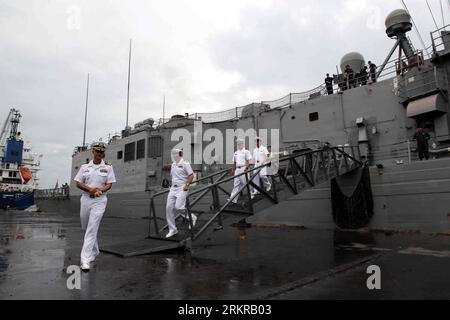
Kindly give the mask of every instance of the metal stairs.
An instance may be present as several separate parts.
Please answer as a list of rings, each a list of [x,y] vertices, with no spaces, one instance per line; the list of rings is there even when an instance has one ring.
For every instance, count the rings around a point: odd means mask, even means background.
[[[251,215],[256,214],[262,210],[286,200],[303,191],[363,166],[360,155],[358,146],[346,146],[344,147],[327,147],[317,150],[309,150],[283,156],[278,159],[271,159],[271,162],[259,167],[250,169],[239,175],[245,175],[246,183],[240,190],[243,199],[236,205],[229,199],[234,177],[229,169],[221,170],[195,181],[195,186],[190,190],[186,203],[187,213],[190,219],[185,219],[179,215],[176,217],[178,230],[178,234],[170,238],[164,238],[168,228],[167,224],[161,227],[157,221],[165,218],[165,201],[168,189],[153,194],[150,198],[149,223],[148,236],[144,239],[132,242],[117,244],[101,248],[101,251],[115,254],[124,257],[135,256],[165,251],[180,248],[191,248],[193,242],[201,236],[209,229],[219,230],[223,228],[223,219],[230,220],[230,224],[239,222]],[[274,174],[269,176],[272,183],[271,191],[267,191],[254,183],[253,178],[262,168],[268,166]],[[196,214],[198,219],[194,227],[190,223],[192,214]],[[253,199],[250,193],[251,187],[260,192]],[[184,220],[180,224],[180,219]]]

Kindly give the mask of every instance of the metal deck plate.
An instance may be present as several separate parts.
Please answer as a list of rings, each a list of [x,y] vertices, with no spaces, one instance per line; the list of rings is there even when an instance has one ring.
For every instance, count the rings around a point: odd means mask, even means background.
[[[186,247],[186,241],[168,241],[159,239],[149,238],[148,239],[144,239],[110,245],[105,246],[100,249],[101,252],[114,254],[123,257],[129,257],[148,254],[179,248]]]

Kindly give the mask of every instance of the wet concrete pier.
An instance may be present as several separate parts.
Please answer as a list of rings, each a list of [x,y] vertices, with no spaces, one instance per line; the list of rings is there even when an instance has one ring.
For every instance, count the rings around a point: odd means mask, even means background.
[[[127,258],[123,258],[102,252],[93,264],[90,272],[81,274],[81,288],[69,290],[67,286],[69,275],[65,272],[70,265],[79,265],[79,255],[83,237],[77,213],[2,211],[0,215],[0,299],[359,299],[450,299],[450,237],[443,234],[379,232],[353,232],[341,231],[331,228],[311,228],[307,226],[257,225],[240,230],[224,222],[225,228],[219,231],[211,230],[195,243],[191,251],[179,250]],[[99,233],[99,246],[146,238],[148,220],[136,217],[132,218],[114,217],[106,214],[102,222]],[[381,290],[369,290],[366,283],[369,276],[366,271],[369,265],[379,265],[381,273]]]

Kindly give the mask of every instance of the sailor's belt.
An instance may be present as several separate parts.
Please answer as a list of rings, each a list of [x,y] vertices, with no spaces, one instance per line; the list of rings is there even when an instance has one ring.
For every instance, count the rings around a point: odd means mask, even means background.
[[[179,185],[173,185],[173,187],[177,188],[181,186]]]

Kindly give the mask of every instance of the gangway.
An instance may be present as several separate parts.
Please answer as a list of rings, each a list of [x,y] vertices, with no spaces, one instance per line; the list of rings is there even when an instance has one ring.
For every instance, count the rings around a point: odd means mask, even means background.
[[[223,218],[232,219],[232,224],[241,221],[247,217],[256,214],[262,210],[286,200],[306,190],[362,167],[364,163],[362,161],[358,146],[331,147],[327,146],[318,150],[309,150],[288,155],[261,166],[247,170],[236,176],[232,176],[229,168],[218,171],[193,182],[195,186],[190,190],[186,202],[186,208],[189,219],[178,227],[178,234],[170,238],[164,238],[169,225],[161,225],[157,220],[165,220],[165,195],[169,194],[169,189],[154,193],[150,198],[148,236],[142,240],[108,246],[101,249],[101,251],[115,254],[123,257],[127,257],[147,254],[179,248],[190,248],[193,242],[205,233],[207,229],[213,226],[215,230],[223,229]],[[272,187],[269,192],[253,182],[253,178],[263,167],[275,166],[275,174],[271,175]],[[230,198],[230,192],[234,177],[245,175],[246,182],[235,196]],[[231,202],[237,195],[245,191],[244,200],[236,205]],[[250,191],[251,186],[259,191],[259,195],[252,197]],[[198,217],[196,224],[192,227],[191,216],[195,213]],[[175,219],[184,219],[179,213]],[[157,209],[157,200],[159,205]]]

